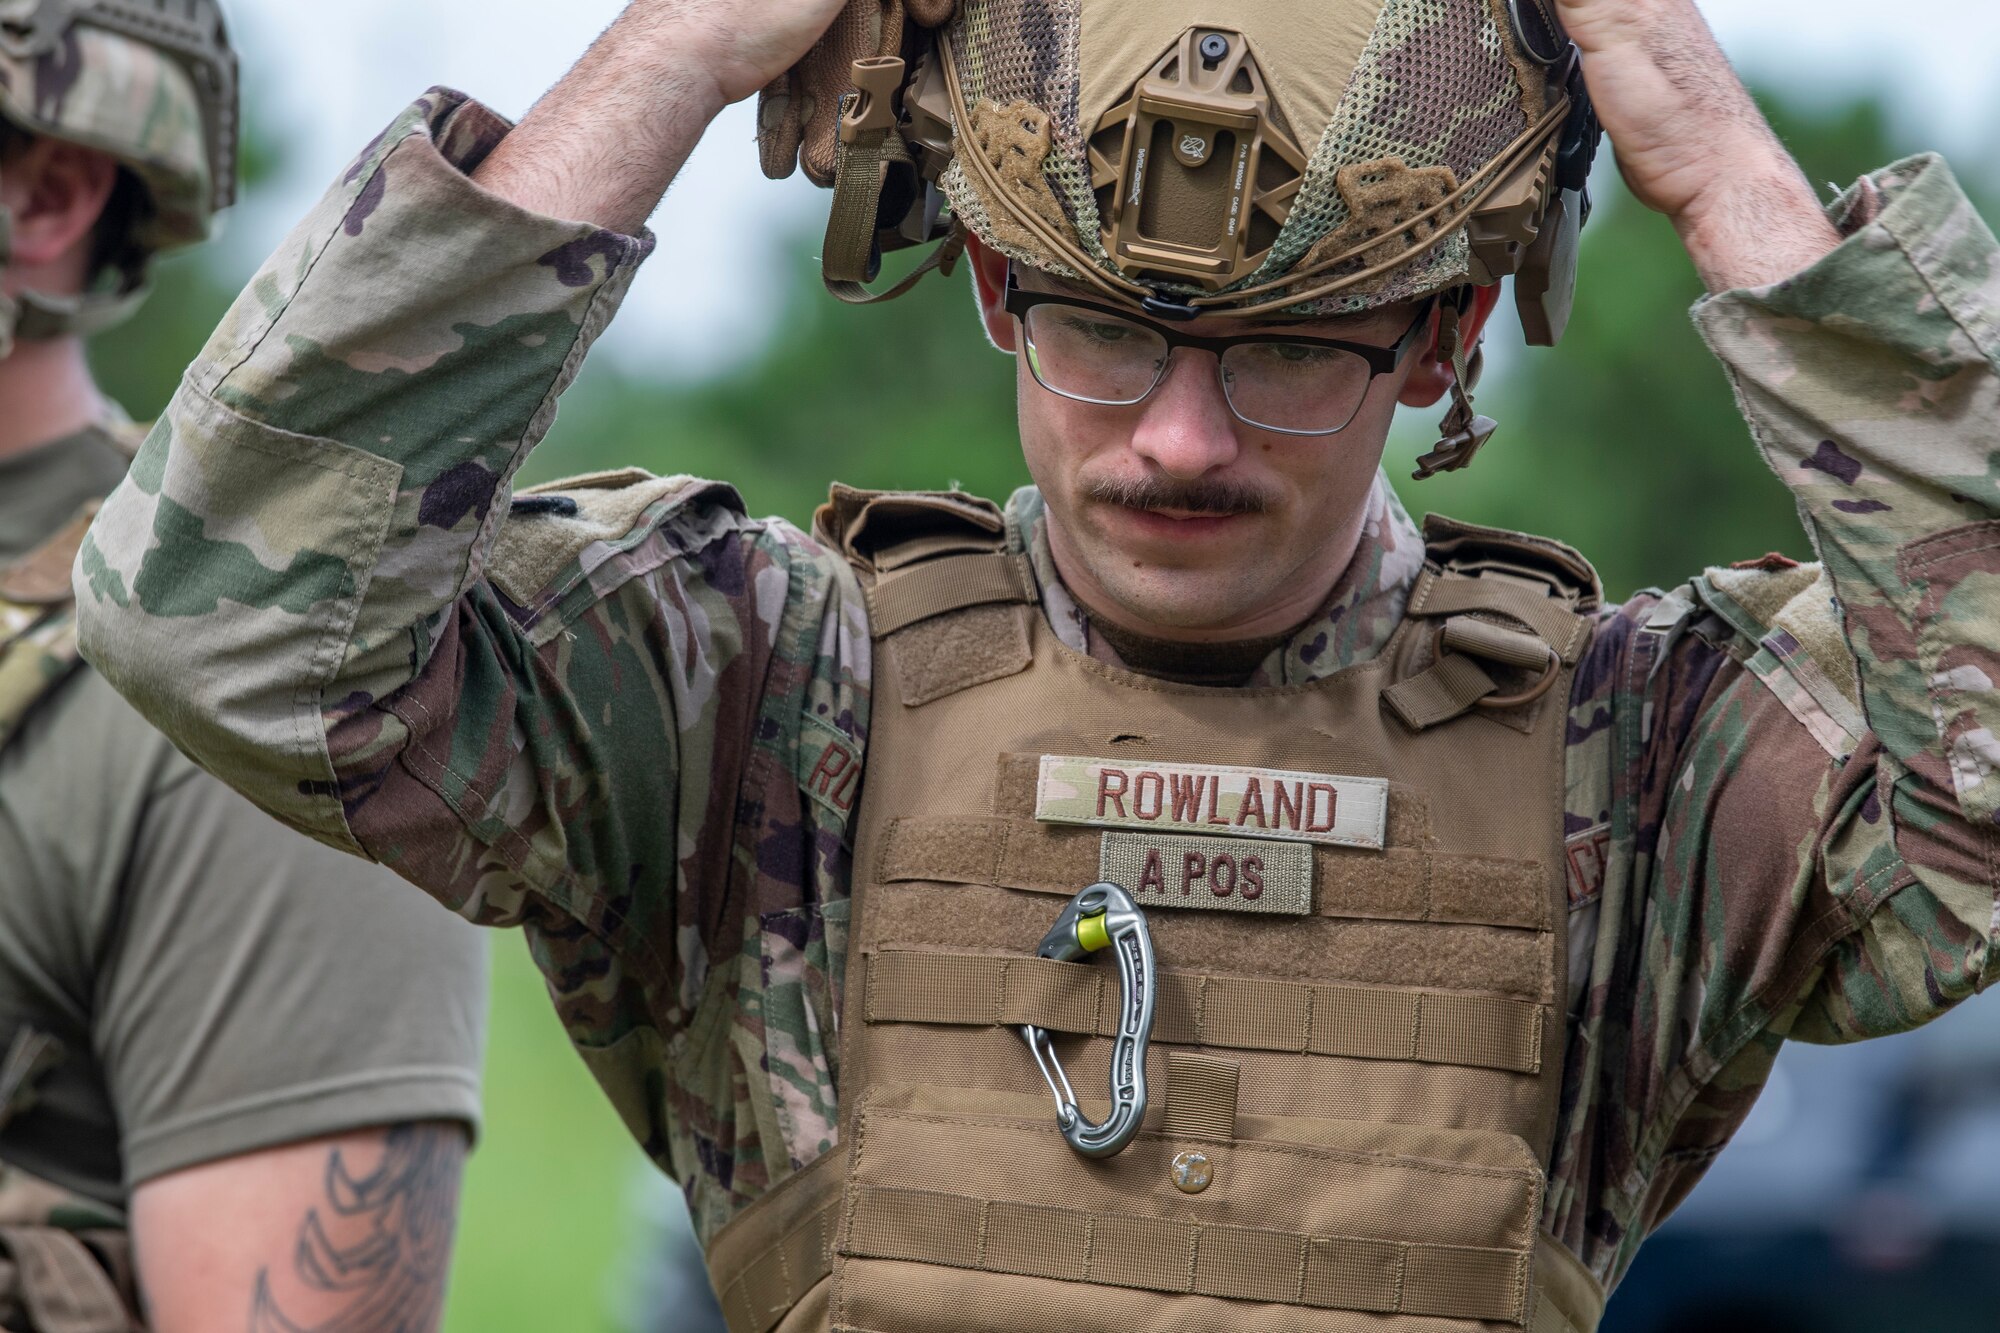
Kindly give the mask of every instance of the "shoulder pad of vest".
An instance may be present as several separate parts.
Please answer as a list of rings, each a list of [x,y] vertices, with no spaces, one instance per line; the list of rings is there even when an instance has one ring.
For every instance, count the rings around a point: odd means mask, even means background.
[[[66,605],[72,600],[71,570],[88,529],[99,507],[99,502],[91,501],[57,532],[41,544],[0,570],[0,600],[22,607],[50,608]]]
[[[1602,587],[1594,567],[1574,548],[1553,539],[1473,524],[1433,514],[1425,516],[1423,528],[1427,560],[1440,567],[1473,574],[1490,569],[1537,578],[1573,598],[1578,612],[1592,612],[1602,601]]]
[[[814,535],[861,569],[880,572],[939,555],[1001,551],[1006,546],[1006,521],[1002,509],[992,501],[960,492],[905,492],[867,491],[836,484],[814,516]]]
[[[733,486],[682,475],[661,478],[639,468],[624,468],[556,480],[517,491],[493,547],[486,571],[489,580],[519,606],[526,607],[595,542],[615,542],[635,532],[650,509],[667,500],[678,506],[705,500],[742,513],[743,503]]]

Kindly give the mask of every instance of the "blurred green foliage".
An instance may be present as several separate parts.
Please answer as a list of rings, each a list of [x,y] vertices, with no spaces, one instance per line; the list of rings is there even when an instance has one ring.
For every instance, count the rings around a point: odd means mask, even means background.
[[[1586,236],[1579,310],[1561,349],[1523,350],[1504,305],[1482,408],[1502,420],[1502,432],[1468,473],[1399,486],[1413,510],[1440,509],[1471,520],[1538,531],[1570,541],[1596,560],[1613,595],[1681,580],[1704,566],[1777,550],[1808,555],[1788,497],[1755,453],[1720,372],[1687,319],[1701,289],[1668,224],[1630,203],[1608,168],[1598,178],[1599,210]],[[795,274],[767,344],[725,375],[692,384],[654,379],[599,357],[566,399],[554,435],[530,463],[524,480],[625,465],[722,477],[738,484],[751,508],[805,522],[835,477],[858,486],[962,487],[997,497],[1027,480],[1013,430],[1014,364],[984,343],[963,279],[928,282],[903,302],[856,311],[827,298],[817,282],[815,237],[799,237],[791,253]],[[470,1169],[448,1327],[455,1333],[611,1329],[607,1288],[629,1248],[630,1183],[642,1160],[571,1054],[518,940],[496,939],[496,989],[487,1093],[489,1132]],[[146,318],[101,340],[93,356],[106,388],[136,414],[157,413],[247,272],[248,256],[216,247],[164,264]],[[1876,99],[1806,107],[1765,99],[1774,121],[1815,182],[1846,181],[1925,145],[1902,138]],[[1399,479],[1435,437],[1432,412],[1405,414],[1390,445],[1388,470]],[[267,150],[251,157],[260,172],[275,158]]]

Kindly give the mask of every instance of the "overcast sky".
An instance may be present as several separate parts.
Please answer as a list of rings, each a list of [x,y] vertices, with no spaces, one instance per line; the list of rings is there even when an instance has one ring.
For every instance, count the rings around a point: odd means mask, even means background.
[[[246,68],[246,114],[264,119],[289,150],[287,177],[242,211],[229,242],[261,256],[337,170],[401,107],[434,82],[457,87],[518,118],[622,7],[622,0],[348,0],[336,5],[311,5],[292,0],[229,0]],[[1702,7],[1732,57],[1750,76],[1807,96],[1843,97],[1861,89],[1881,89],[1890,97],[1908,138],[1959,155],[1995,155],[1994,130],[2000,126],[2000,3],[1987,0],[1703,0]],[[663,246],[641,274],[605,346],[628,365],[663,364],[697,372],[731,356],[761,329],[775,289],[762,275],[787,228],[820,224],[828,198],[799,180],[770,183],[757,171],[751,105],[732,107],[710,132],[653,222]],[[673,262],[699,248],[709,257],[697,265]]]

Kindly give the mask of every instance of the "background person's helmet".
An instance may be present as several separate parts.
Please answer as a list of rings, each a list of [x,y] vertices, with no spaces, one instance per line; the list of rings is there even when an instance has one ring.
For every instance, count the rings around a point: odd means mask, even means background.
[[[1512,275],[1527,340],[1550,346],[1561,336],[1573,294],[1577,235],[1588,214],[1587,176],[1599,137],[1573,48],[1544,0],[856,0],[803,62],[763,94],[759,139],[767,174],[787,175],[795,160],[836,194],[823,258],[830,290],[855,302],[897,295],[930,267],[950,267],[968,229],[1013,260],[1092,288],[1094,295],[1164,318],[1343,314],[1444,293],[1445,348],[1461,372],[1443,447],[1420,464],[1426,473],[1462,466],[1493,429],[1465,396],[1479,369],[1456,334],[1464,289]],[[941,239],[938,251],[912,276],[879,297],[868,292],[884,250]]]
[[[25,293],[12,301],[0,295],[0,354],[15,336],[37,339],[98,332],[131,314],[143,298],[151,256],[206,239],[216,214],[234,200],[237,149],[237,65],[218,0],[0,0],[0,126],[97,150],[114,157],[140,191],[129,217],[107,220],[129,231],[98,247],[107,262],[82,298]],[[0,208],[0,267],[7,262],[12,219]]]

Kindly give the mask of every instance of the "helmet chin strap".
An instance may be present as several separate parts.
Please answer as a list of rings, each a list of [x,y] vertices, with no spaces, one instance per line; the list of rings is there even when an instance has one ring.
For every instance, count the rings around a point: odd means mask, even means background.
[[[1442,438],[1432,450],[1417,459],[1413,479],[1424,480],[1441,472],[1465,469],[1499,427],[1494,419],[1475,413],[1471,396],[1483,369],[1483,348],[1475,346],[1468,352],[1462,324],[1463,313],[1469,301],[1469,289],[1463,289],[1456,299],[1448,299],[1441,308],[1439,335],[1441,352],[1448,356],[1454,372],[1451,390],[1453,405],[1441,423]]]

